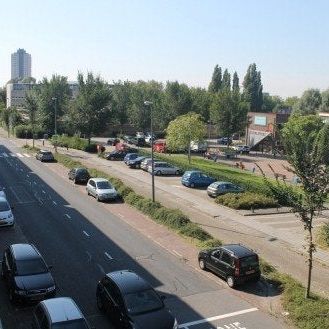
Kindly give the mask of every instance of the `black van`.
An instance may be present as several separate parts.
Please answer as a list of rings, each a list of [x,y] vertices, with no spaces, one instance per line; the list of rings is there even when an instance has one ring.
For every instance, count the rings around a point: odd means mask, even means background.
[[[246,247],[239,244],[229,244],[213,249],[200,251],[198,257],[199,265],[202,270],[209,270],[222,277],[226,280],[228,286],[232,288],[247,281],[257,281],[260,279],[261,275],[258,255],[254,252]]]

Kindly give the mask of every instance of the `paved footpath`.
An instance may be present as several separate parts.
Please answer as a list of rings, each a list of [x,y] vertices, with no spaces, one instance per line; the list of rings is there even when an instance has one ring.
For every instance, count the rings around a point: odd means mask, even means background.
[[[192,221],[197,223],[215,237],[220,239],[225,243],[234,243],[238,242],[247,245],[256,251],[266,260],[273,265],[281,272],[288,273],[304,284],[307,278],[307,269],[302,226],[292,214],[282,214],[266,216],[244,216],[239,213],[228,208],[219,206],[203,198],[195,191],[177,186],[173,188],[162,181],[165,177],[156,180],[156,198],[164,205],[173,208],[179,208],[190,217]],[[107,161],[94,155],[77,150],[58,148],[59,152],[72,156],[86,166],[96,168],[119,178],[126,184],[142,195],[150,198],[150,178],[147,182],[139,170],[131,170],[119,162]],[[329,252],[318,250],[316,254],[312,276],[312,291],[316,291],[324,296],[329,297]],[[186,251],[180,250],[183,259],[191,260],[191,255]],[[18,145],[25,145],[25,140],[12,139]],[[42,147],[41,141],[36,141],[36,147]],[[317,224],[325,220],[317,218]],[[53,149],[47,141],[45,146]]]

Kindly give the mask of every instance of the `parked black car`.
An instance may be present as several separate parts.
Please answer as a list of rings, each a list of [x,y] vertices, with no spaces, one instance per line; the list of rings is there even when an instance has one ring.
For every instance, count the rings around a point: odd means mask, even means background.
[[[49,270],[51,267],[47,266],[43,258],[35,246],[31,244],[13,244],[6,248],[3,256],[1,276],[6,282],[9,292],[9,298],[11,302],[27,302],[38,301],[55,296],[56,292],[55,282]]]
[[[132,144],[136,146],[141,147],[145,146],[145,139],[142,137],[135,137],[131,138],[131,142],[130,140],[131,144]]]
[[[120,142],[120,139],[116,138],[109,138],[107,141],[107,145],[115,146],[116,144]]]
[[[135,329],[177,329],[178,325],[175,318],[165,306],[162,299],[154,289],[142,278],[132,271],[126,270],[108,273],[98,284],[96,292],[97,304],[98,308],[103,311],[108,313],[111,319],[116,328]]]
[[[108,160],[123,160],[127,153],[126,151],[120,150],[115,150],[105,155],[105,158]]]
[[[68,173],[68,177],[69,179],[74,181],[75,184],[80,183],[87,183],[90,177],[90,175],[87,169],[83,168],[72,168]]]
[[[141,167],[141,163],[145,158],[145,156],[142,156],[138,157],[134,159],[128,161],[127,164],[130,168],[134,168],[139,169]]]
[[[199,265],[202,270],[209,270],[222,277],[226,280],[228,286],[232,288],[247,281],[257,281],[260,279],[261,275],[258,255],[254,252],[246,247],[239,244],[229,244],[213,249],[200,251],[198,257]]]
[[[232,143],[232,139],[229,137],[220,137],[217,142],[219,143],[217,144],[227,145]]]
[[[126,135],[123,137],[123,141],[127,143],[128,144],[132,144],[132,142],[134,138],[133,136]]]
[[[125,157],[124,158],[124,163],[127,164],[128,164],[128,161],[135,159],[139,157],[138,153],[127,153]]]

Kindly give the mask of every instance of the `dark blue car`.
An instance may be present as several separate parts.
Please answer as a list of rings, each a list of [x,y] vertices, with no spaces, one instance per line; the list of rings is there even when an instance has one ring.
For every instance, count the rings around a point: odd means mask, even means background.
[[[186,171],[182,177],[181,182],[184,186],[191,187],[206,187],[216,181],[215,179],[205,174],[200,171]]]
[[[127,153],[125,157],[124,158],[124,163],[127,164],[128,164],[129,161],[137,158],[138,157],[140,156],[136,153]]]

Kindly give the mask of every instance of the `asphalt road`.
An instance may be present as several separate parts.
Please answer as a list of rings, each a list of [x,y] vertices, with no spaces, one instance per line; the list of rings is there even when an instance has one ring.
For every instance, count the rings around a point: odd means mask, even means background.
[[[113,328],[108,318],[97,310],[95,299],[95,290],[97,282],[106,272],[122,269],[130,269],[135,271],[151,283],[159,292],[167,297],[165,303],[177,318],[181,328],[201,329],[212,328],[248,329],[269,328],[284,328],[281,322],[260,311],[254,306],[240,298],[221,285],[222,281],[211,280],[187,266],[177,257],[169,253],[144,235],[134,230],[111,211],[111,204],[100,204],[86,195],[83,187],[77,186],[56,172],[57,163],[41,163],[14,146],[8,141],[2,139],[0,147],[0,185],[5,187],[9,202],[14,206],[15,228],[0,228],[0,251],[3,251],[6,245],[19,242],[27,242],[34,243],[45,258],[47,263],[54,266],[52,271],[58,286],[58,296],[70,296],[75,300],[91,324],[97,328]],[[5,284],[0,282],[0,328],[9,329],[30,328],[32,306],[13,307],[9,302]]]

